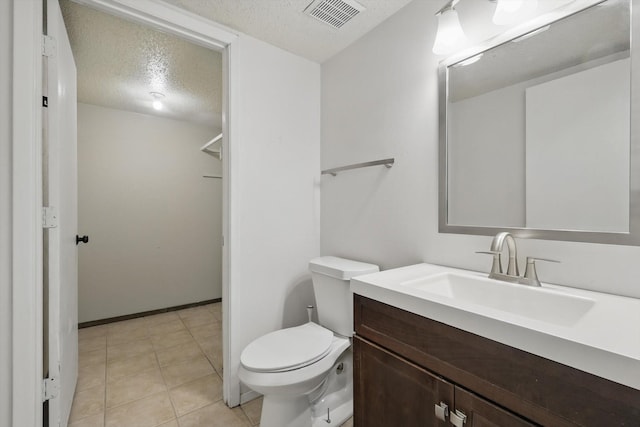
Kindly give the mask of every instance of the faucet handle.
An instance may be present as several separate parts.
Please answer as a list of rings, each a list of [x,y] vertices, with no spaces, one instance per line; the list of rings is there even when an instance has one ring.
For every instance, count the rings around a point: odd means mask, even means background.
[[[476,251],[476,253],[480,254],[484,254],[493,255],[493,261],[491,270],[491,274],[502,273],[501,256],[501,252],[499,251]]]
[[[523,277],[527,283],[533,286],[541,286],[538,278],[535,265],[535,261],[543,261],[547,262],[560,263],[560,261],[551,259],[532,257],[527,256],[526,261],[526,265],[525,272]]]

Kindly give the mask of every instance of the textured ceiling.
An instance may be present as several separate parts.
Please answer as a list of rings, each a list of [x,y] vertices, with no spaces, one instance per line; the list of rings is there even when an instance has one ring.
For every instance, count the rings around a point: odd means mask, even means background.
[[[339,52],[413,0],[358,0],[366,9],[357,15],[340,29],[336,29],[302,12],[310,4],[312,0],[164,0],[169,3],[249,35],[316,62],[321,63]],[[431,1],[444,4],[446,0],[416,0],[420,1]]]
[[[180,38],[154,30],[66,0],[60,2],[78,72],[78,101],[103,106],[188,121],[214,128],[221,128],[222,83],[222,59],[220,53],[187,42]],[[162,111],[157,111],[152,108],[152,91],[164,94]]]
[[[177,37],[77,4],[70,0],[60,0],[62,10],[78,71],[78,98],[80,102],[194,122],[221,129],[222,71],[221,54],[187,42]],[[410,2],[411,0],[359,0],[366,9],[338,30],[303,13],[312,0],[166,0],[169,3],[319,63],[334,55]],[[164,93],[163,108],[160,112],[152,108],[153,98],[149,92]]]

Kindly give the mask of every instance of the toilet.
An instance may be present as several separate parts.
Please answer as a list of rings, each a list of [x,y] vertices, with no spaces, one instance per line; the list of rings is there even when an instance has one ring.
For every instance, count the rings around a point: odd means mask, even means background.
[[[348,283],[352,277],[379,271],[379,266],[330,256],[312,259],[309,264],[316,301],[319,324],[310,321],[302,325],[269,333],[251,342],[243,351],[240,359],[239,378],[246,386],[264,395],[260,425],[264,427],[323,427],[339,426],[353,415],[353,367],[351,345],[353,330],[353,297]]]

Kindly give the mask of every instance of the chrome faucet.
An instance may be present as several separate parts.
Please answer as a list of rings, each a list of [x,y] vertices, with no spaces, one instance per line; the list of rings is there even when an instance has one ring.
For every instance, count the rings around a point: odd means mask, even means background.
[[[558,263],[560,261],[542,258],[526,257],[527,264],[524,275],[520,276],[518,265],[516,243],[514,237],[508,232],[499,232],[492,240],[490,251],[478,251],[477,253],[489,254],[493,256],[493,261],[491,271],[488,277],[492,279],[500,280],[512,283],[516,283],[531,286],[541,286],[535,268],[535,261],[545,261]],[[506,241],[508,252],[508,259],[507,272],[503,274],[501,259],[502,250]]]
[[[506,275],[511,276],[519,276],[519,271],[517,257],[517,249],[515,240],[511,234],[507,232],[499,232],[493,239],[491,245],[490,251],[495,253],[496,252],[501,253],[505,242],[506,241],[508,249],[508,263]]]

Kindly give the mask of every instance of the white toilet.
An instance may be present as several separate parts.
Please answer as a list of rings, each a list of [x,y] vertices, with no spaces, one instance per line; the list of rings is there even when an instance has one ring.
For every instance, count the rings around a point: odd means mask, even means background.
[[[260,427],[323,427],[339,426],[353,414],[353,379],[351,343],[350,338],[353,333],[353,299],[349,284],[351,277],[379,271],[379,266],[330,256],[314,258],[309,264],[317,307],[317,313],[320,325],[310,322],[296,327],[279,330],[265,335],[253,341],[242,351],[239,379],[250,388],[264,395]]]

